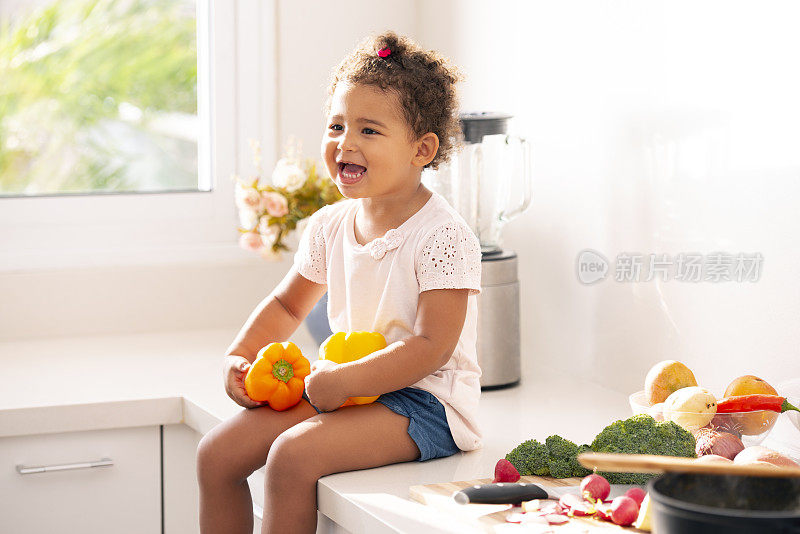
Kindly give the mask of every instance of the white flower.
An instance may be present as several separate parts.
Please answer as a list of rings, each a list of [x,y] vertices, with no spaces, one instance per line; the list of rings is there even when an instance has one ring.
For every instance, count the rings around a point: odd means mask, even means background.
[[[258,231],[262,238],[264,245],[271,248],[275,241],[278,235],[279,231],[277,227],[273,225],[269,225],[268,221],[268,217],[262,217],[258,225]]]
[[[248,230],[254,228],[258,222],[258,215],[255,211],[248,209],[244,208],[240,208],[238,213],[239,217],[239,221],[240,227]]]
[[[302,187],[306,180],[306,175],[303,169],[299,167],[296,163],[285,158],[281,158],[277,163],[272,175],[272,184],[276,187],[285,188],[287,191],[292,192]]]

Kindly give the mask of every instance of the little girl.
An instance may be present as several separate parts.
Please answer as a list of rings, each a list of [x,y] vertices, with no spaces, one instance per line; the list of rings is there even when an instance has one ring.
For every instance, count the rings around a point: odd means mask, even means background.
[[[314,533],[317,524],[316,487],[319,478],[329,474],[415,460],[423,461],[481,447],[476,418],[480,391],[476,349],[476,296],[480,290],[480,245],[464,220],[444,199],[421,184],[421,170],[436,167],[450,156],[459,133],[455,84],[460,77],[445,59],[390,31],[364,42],[335,69],[328,91],[327,126],[320,148],[327,170],[346,199],[317,211],[308,221],[291,270],[269,296],[256,308],[227,352],[224,369],[227,394],[246,409],[215,427],[200,441],[197,465],[200,492],[200,521],[202,533],[252,533],[252,502],[246,478],[266,463],[263,533]],[[307,379],[303,401],[282,413],[247,398],[242,379],[261,346],[289,339],[327,289],[329,319],[333,332],[373,331],[383,333],[389,346],[355,362],[338,365],[324,360],[315,362]],[[374,403],[338,408],[349,396],[380,396]]]

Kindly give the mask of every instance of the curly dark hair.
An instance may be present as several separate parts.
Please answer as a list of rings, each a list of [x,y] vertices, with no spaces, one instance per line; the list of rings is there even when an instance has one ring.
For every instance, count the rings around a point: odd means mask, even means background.
[[[433,159],[425,168],[437,169],[439,164],[446,162],[456,147],[454,141],[461,139],[461,130],[458,119],[458,99],[456,83],[463,80],[463,75],[448,59],[434,51],[424,49],[405,36],[400,36],[391,30],[380,34],[367,37],[333,70],[327,91],[328,95],[324,108],[325,115],[329,113],[333,95],[337,85],[342,82],[375,86],[384,91],[392,91],[396,93],[401,104],[403,114],[415,140],[429,132],[436,134],[439,140],[439,148]],[[383,58],[378,52],[387,48],[391,52]]]

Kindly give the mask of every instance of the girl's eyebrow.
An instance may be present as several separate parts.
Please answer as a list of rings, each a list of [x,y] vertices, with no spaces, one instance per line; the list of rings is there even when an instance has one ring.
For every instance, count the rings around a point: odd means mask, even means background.
[[[378,126],[383,128],[387,128],[386,125],[376,120],[362,117],[357,119],[356,118],[356,122],[374,124]],[[331,120],[341,120],[343,117],[337,114],[330,117]]]

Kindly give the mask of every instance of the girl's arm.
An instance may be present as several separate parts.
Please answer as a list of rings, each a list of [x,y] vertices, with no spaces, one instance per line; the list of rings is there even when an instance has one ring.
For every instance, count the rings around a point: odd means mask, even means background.
[[[268,343],[285,341],[292,335],[326,290],[326,286],[312,282],[301,276],[293,266],[280,283],[253,311],[225,354],[242,356],[252,363],[255,359],[259,350]]]
[[[447,362],[455,349],[465,321],[469,289],[445,289],[425,291],[420,294],[413,336],[392,344],[385,348],[359,360],[337,366],[331,370],[338,375],[337,379],[345,389],[345,396],[373,396],[401,389],[415,383],[439,369]]]

